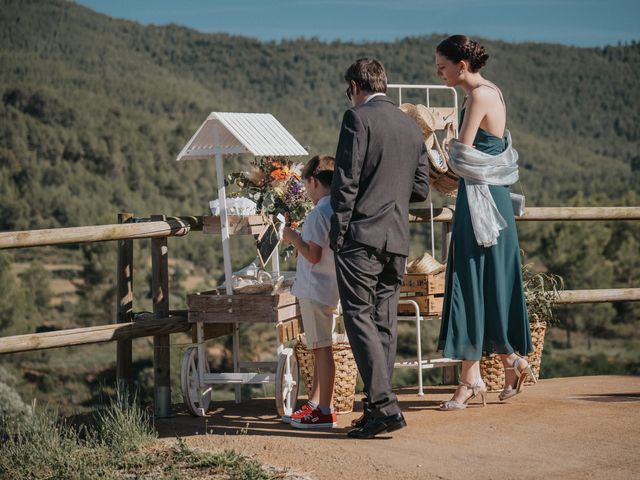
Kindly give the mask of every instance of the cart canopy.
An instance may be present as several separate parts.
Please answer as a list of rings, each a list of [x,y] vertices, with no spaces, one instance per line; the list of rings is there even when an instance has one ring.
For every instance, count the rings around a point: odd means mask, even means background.
[[[256,156],[305,156],[309,154],[278,121],[273,115],[264,113],[246,113],[212,112],[181,151],[175,160],[197,159],[208,158],[220,153],[224,155],[234,155],[246,153]]]

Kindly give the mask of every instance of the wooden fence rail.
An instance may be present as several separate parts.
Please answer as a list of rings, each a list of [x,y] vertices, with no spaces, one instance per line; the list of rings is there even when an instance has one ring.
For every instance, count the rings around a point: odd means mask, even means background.
[[[192,231],[202,230],[202,216],[192,217],[169,217],[162,221],[152,221],[148,219],[136,219],[134,223],[128,223],[61,228],[11,232],[0,232],[0,250],[5,249],[35,247],[119,240],[151,238],[163,238],[171,236],[183,236]]]
[[[181,315],[170,315],[164,318],[157,318],[151,314],[148,318],[131,322],[87,327],[4,337],[0,337],[0,354],[12,353],[63,347],[133,339],[136,338],[170,334],[190,331],[191,327],[187,321],[186,312]]]
[[[169,317],[159,318],[150,313],[136,315],[135,321],[131,322],[31,334],[20,335],[5,337],[0,337],[0,354],[13,353],[115,341],[129,340],[142,337],[165,335],[191,331],[191,325],[187,321],[187,311],[178,310],[169,312]],[[571,304],[640,301],[640,288],[620,289],[570,290],[561,292],[556,304]],[[220,333],[226,333],[230,331],[225,324],[220,324]]]
[[[11,232],[0,232],[0,250],[4,249],[21,248],[119,240],[150,238],[160,238],[172,236],[183,236],[192,231],[202,231],[203,216],[182,216],[180,217],[168,217],[163,221],[153,221],[148,218],[137,219],[131,223],[34,230]],[[640,207],[528,207],[525,215],[516,219],[520,221],[595,221],[618,220],[640,220]],[[447,223],[453,220],[454,209],[450,207],[434,208],[434,222]],[[410,211],[410,222],[425,222],[430,220],[430,210],[426,208],[415,208]]]
[[[640,220],[640,207],[527,207],[524,215],[515,219],[518,221],[596,221],[619,220]],[[454,207],[441,207],[432,209],[434,213],[433,220],[438,223],[449,222],[453,221]],[[425,222],[429,221],[431,216],[429,208],[415,208],[410,210],[410,222]]]
[[[607,289],[585,290],[566,290],[559,292],[559,297],[555,303],[560,304],[602,303],[615,302],[640,301],[640,288],[624,288],[620,289]]]

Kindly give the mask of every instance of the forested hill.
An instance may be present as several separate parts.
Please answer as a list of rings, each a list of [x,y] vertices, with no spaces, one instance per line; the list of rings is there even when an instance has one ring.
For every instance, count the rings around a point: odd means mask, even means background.
[[[302,144],[311,146],[312,153],[334,152],[342,113],[347,106],[342,73],[353,60],[364,55],[377,57],[385,63],[392,83],[438,83],[433,66],[434,47],[442,35],[410,38],[391,43],[327,43],[305,40],[264,43],[248,38],[218,34],[205,34],[177,26],[155,27],[114,19],[69,2],[57,1],[2,1],[0,12],[0,118],[0,230],[76,225],[113,220],[115,211],[164,212],[175,214],[202,213],[215,190],[209,162],[174,163],[176,153],[210,111],[272,112]],[[559,204],[579,192],[619,198],[640,185],[638,144],[640,124],[640,45],[588,49],[546,44],[514,44],[486,41],[491,56],[485,75],[502,87],[509,107],[509,124],[522,160],[522,180],[532,205]]]

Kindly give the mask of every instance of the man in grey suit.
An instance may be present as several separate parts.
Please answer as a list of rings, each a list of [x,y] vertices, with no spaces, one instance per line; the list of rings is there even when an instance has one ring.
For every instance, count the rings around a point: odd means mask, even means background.
[[[365,396],[363,417],[353,423],[354,429],[347,434],[353,438],[371,438],[378,434],[397,430],[407,426],[391,387],[397,340],[397,305],[409,247],[409,202],[425,201],[429,192],[427,154],[421,131],[412,119],[397,108],[386,94],[387,80],[383,65],[375,59],[362,58],[358,60],[346,70],[345,79],[348,83],[347,95],[354,106],[344,114],[336,156],[335,170],[331,190],[331,202],[334,212],[330,234],[331,247],[334,251],[339,291],[345,326],[359,371],[363,379]]]

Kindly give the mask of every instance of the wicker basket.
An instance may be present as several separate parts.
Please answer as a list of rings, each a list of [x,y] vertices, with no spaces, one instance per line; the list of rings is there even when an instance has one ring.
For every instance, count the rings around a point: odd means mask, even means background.
[[[341,339],[347,336],[341,336],[339,341],[334,341],[333,346],[333,354],[335,366],[335,378],[333,396],[333,407],[336,413],[340,414],[344,414],[352,412],[355,398],[355,392],[357,376],[357,368],[350,344],[345,340]],[[299,366],[305,383],[306,391],[311,393],[314,368],[314,359],[312,350],[307,348],[304,342],[299,338],[295,347],[295,351]]]
[[[486,385],[489,392],[497,392],[503,390],[505,379],[505,374],[502,362],[497,354],[491,354],[481,358],[480,365],[481,375]],[[540,366],[546,328],[546,322],[535,322],[530,324],[532,338],[534,350],[530,355],[526,356],[527,361],[531,364],[534,375],[539,379]],[[525,386],[533,383],[530,379],[525,382]]]
[[[440,263],[427,252],[424,252],[419,258],[414,259],[407,263],[406,268],[407,273],[415,273],[430,274],[434,275],[444,271],[446,268],[446,266]]]
[[[434,149],[428,150],[429,164],[429,171],[430,185],[439,192],[447,196],[457,196],[458,176],[449,168],[448,155],[441,147],[434,133]],[[440,156],[439,162],[434,155],[434,150]]]
[[[447,196],[457,196],[458,177],[451,170],[448,166],[448,159],[446,151],[442,148],[435,133],[437,121],[433,111],[421,104],[416,105],[408,103],[403,103],[399,108],[413,119],[417,124],[421,128],[428,155],[430,184],[435,190]],[[455,131],[452,121],[445,125],[445,143],[455,136]]]

